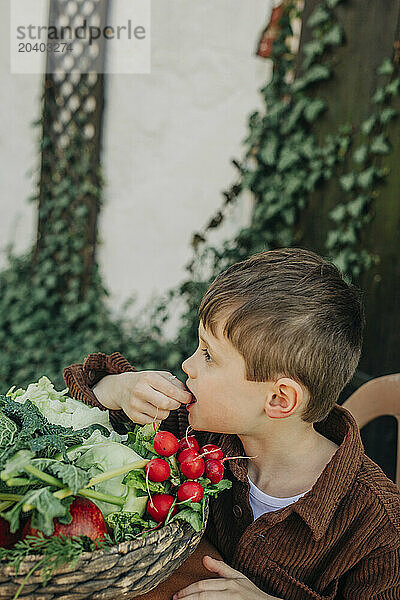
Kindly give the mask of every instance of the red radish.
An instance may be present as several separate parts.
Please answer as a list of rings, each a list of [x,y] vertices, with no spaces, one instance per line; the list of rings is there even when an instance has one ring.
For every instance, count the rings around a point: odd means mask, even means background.
[[[148,479],[153,482],[162,482],[169,478],[171,472],[170,465],[163,459],[156,458],[151,460],[146,464],[145,469],[148,474]]]
[[[173,503],[175,499],[172,495],[166,494],[155,494],[148,500],[147,505],[147,511],[152,519],[158,522],[163,522],[166,518]],[[177,513],[177,507],[174,508],[173,514]]]
[[[205,456],[205,460],[214,459],[219,460],[223,458],[223,452],[221,448],[215,445],[211,444],[207,444],[200,449],[200,454],[203,455],[203,453],[207,453]]]
[[[189,436],[182,438],[179,442],[179,450],[183,450],[187,448],[191,448],[197,451],[198,453],[199,449],[199,445],[195,437],[193,436]]]
[[[211,484],[215,484],[222,480],[224,472],[224,468],[222,462],[219,460],[211,459],[206,461],[205,468],[205,477],[211,480]]]
[[[0,547],[5,548],[11,548],[16,542],[19,538],[20,534],[20,531],[13,533],[10,532],[10,522],[0,516]]]
[[[182,483],[178,489],[177,493],[178,501],[184,501],[189,499],[194,502],[199,502],[202,498],[204,494],[204,490],[200,483],[193,481],[187,481]]]
[[[179,448],[179,442],[175,435],[170,432],[166,431],[159,431],[155,436],[153,441],[153,445],[155,452],[161,456],[171,456],[177,452]]]
[[[94,541],[103,537],[107,533],[107,529],[105,521],[101,511],[91,500],[81,497],[76,497],[70,505],[69,510],[72,517],[71,523],[67,524],[59,523],[57,519],[53,519],[54,527],[54,531],[52,535],[58,537],[64,535],[70,538],[73,536],[87,536]],[[29,519],[24,528],[22,535],[22,540],[28,535],[38,536],[39,531],[30,527],[31,519]]]
[[[180,467],[183,474],[189,479],[196,479],[203,475],[205,468],[205,464],[202,458],[196,457],[198,458],[188,458],[181,463]]]
[[[178,454],[178,459],[179,463],[181,463],[188,458],[195,458],[199,456],[198,452],[191,448],[187,448],[183,450]]]

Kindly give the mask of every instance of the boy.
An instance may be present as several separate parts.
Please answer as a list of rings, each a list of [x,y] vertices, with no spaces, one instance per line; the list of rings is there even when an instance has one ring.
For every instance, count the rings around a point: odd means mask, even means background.
[[[252,457],[225,462],[225,474],[234,484],[211,503],[206,535],[228,564],[205,557],[204,565],[220,577],[192,584],[175,596],[180,598],[222,600],[230,595],[239,600],[275,599],[400,600],[400,491],[364,453],[356,422],[349,412],[336,404],[339,394],[354,373],[361,353],[363,313],[358,292],[344,281],[336,267],[308,250],[289,248],[260,253],[234,265],[219,275],[207,290],[199,308],[199,347],[182,365],[191,395],[172,383],[165,372],[136,372],[121,355],[91,354],[83,365],[75,365],[63,371],[67,385],[76,397],[111,411],[113,420],[129,417],[140,425],[161,418],[162,428],[182,437],[190,423],[200,444],[215,443],[223,449],[224,455]]]

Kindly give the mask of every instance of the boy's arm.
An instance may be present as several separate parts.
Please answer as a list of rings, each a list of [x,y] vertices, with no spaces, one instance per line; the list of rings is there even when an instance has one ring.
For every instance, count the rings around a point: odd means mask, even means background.
[[[106,375],[117,374],[137,371],[119,352],[115,352],[110,355],[102,353],[93,353],[87,356],[83,364],[73,364],[63,370],[63,376],[66,384],[72,397],[92,406],[105,410],[105,407],[98,401],[96,396],[93,391],[93,387]],[[127,415],[121,410],[109,410],[110,420],[113,425],[123,422],[129,422]]]
[[[398,600],[400,597],[400,539],[398,548],[385,549],[381,548],[372,552],[353,567],[341,580],[339,584],[336,600],[354,600],[355,598],[377,600]]]
[[[63,370],[63,376],[71,396],[91,406],[95,406],[103,410],[107,409],[98,399],[92,389],[105,377],[109,375],[119,375],[123,373],[134,372],[138,370],[133,366],[118,352],[114,352],[110,356],[103,353],[93,353],[87,356],[83,364],[73,364]],[[170,431],[176,435],[178,435],[181,428],[182,415],[178,417],[178,413],[186,412],[187,411],[171,410],[170,415],[161,422],[160,429]],[[112,425],[118,430],[118,423],[133,423],[123,410],[118,410],[108,409]]]

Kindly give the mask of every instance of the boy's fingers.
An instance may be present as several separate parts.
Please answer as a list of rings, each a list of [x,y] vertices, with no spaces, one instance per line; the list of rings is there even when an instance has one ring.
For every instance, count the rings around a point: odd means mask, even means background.
[[[166,410],[162,409],[155,405],[148,402],[144,402],[143,405],[143,409],[142,406],[140,407],[144,414],[151,416],[154,419],[160,420],[164,420],[169,416],[170,412],[170,410]]]
[[[150,385],[156,390],[166,395],[174,400],[179,403],[179,404],[173,408],[178,408],[181,403],[189,403],[192,399],[192,394],[180,380],[176,378],[172,378],[172,374],[167,372],[159,372],[160,377],[157,380],[156,384],[151,383]]]
[[[151,395],[146,396],[145,400],[162,409],[167,410],[175,410],[179,408],[183,402],[186,403],[189,401],[186,397],[186,392],[176,389],[171,391],[167,388],[161,391],[150,386]]]
[[[170,391],[168,387],[163,387],[164,391],[158,391],[163,386],[158,384],[158,380],[155,384],[154,379],[146,381],[144,385],[139,389],[137,389],[135,394],[130,399],[131,403],[137,405],[138,400],[167,411],[171,410],[175,410],[180,407],[182,402],[186,402],[186,397],[181,398],[180,395],[184,393],[173,386],[174,390]],[[175,397],[171,397],[173,393]]]
[[[124,409],[125,413],[133,423],[136,423],[142,425],[150,424],[154,422],[154,418],[149,416],[149,415],[141,413],[141,412],[134,409],[128,409]]]

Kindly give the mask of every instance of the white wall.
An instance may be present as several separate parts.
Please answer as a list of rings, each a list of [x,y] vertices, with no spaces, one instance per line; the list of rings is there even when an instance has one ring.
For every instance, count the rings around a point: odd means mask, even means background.
[[[243,151],[242,142],[247,132],[247,115],[261,104],[258,91],[270,75],[270,63],[254,55],[256,43],[267,18],[270,0],[218,0],[189,0],[152,0],[152,72],[148,75],[109,75],[107,80],[104,134],[103,166],[106,183],[104,208],[101,212],[99,258],[106,285],[112,292],[111,301],[116,311],[131,294],[136,294],[135,312],[153,297],[176,285],[186,277],[184,267],[191,259],[190,239],[194,231],[201,230],[223,202],[222,192],[232,184],[237,173],[230,163],[232,157],[241,158]],[[27,169],[37,166],[35,137],[29,123],[38,117],[42,76],[9,75],[8,56],[8,16],[3,2],[0,9],[2,34],[0,38],[2,133],[0,140],[0,161],[2,173],[0,183],[0,249],[13,240],[18,251],[28,248],[34,238],[36,217],[34,207],[25,201],[34,189],[33,180],[26,177]],[[231,213],[229,222],[213,235],[212,240],[226,239],[248,221],[252,201],[245,197]]]
[[[0,101],[1,119],[0,142],[0,268],[6,264],[4,251],[8,243],[14,243],[15,250],[19,253],[29,248],[35,237],[36,215],[35,205],[26,201],[34,192],[34,181],[39,166],[39,158],[37,154],[37,142],[38,130],[32,128],[31,123],[39,118],[39,107],[43,77],[38,75],[11,75],[9,62],[10,24],[9,3],[3,1],[0,6]],[[29,175],[34,170],[35,175]]]

